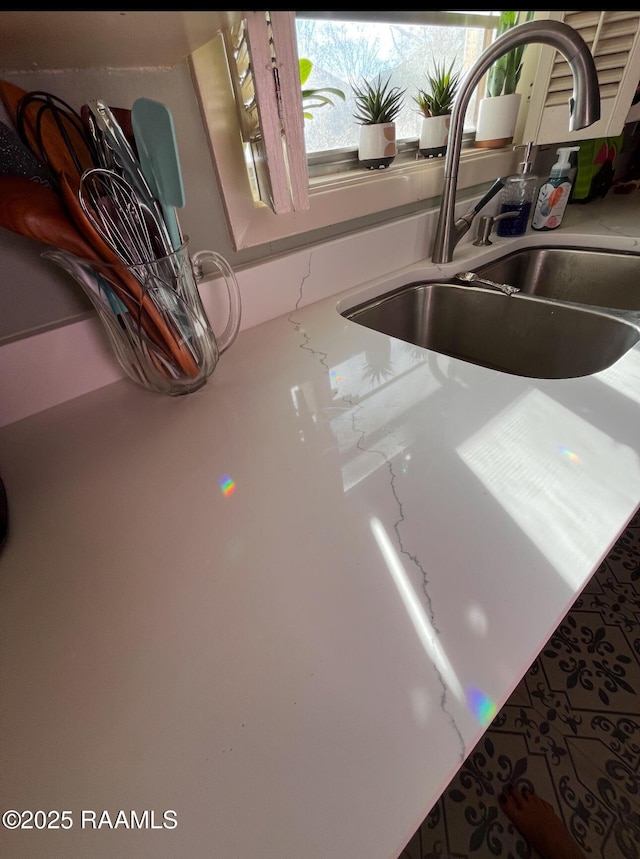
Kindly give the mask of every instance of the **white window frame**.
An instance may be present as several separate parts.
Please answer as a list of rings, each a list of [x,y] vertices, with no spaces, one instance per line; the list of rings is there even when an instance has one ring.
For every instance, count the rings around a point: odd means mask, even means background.
[[[275,214],[265,203],[255,203],[241,143],[241,131],[223,36],[219,36],[196,51],[190,57],[192,73],[199,98],[227,217],[233,248],[238,251],[378,213],[389,211],[423,201],[434,200],[434,207],[443,187],[443,159],[423,159],[410,163],[393,165],[382,174],[369,171],[350,171],[345,174],[325,175],[309,180],[309,207],[305,210]],[[486,184],[514,169],[518,158],[509,150],[467,150],[462,154],[458,186],[460,190]],[[245,17],[250,13],[237,13]]]

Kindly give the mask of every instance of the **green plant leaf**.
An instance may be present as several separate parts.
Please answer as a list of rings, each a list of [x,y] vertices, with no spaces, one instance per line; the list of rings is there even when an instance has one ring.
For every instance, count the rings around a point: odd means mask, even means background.
[[[489,69],[487,80],[487,93],[489,97],[493,97],[504,94],[511,94],[515,92],[519,81],[522,69],[522,57],[526,45],[521,45],[502,56]],[[534,12],[528,10],[523,20],[520,16],[526,13],[518,11],[502,11],[498,19],[497,37],[501,36],[507,31],[520,24],[532,20]]]
[[[308,79],[311,73],[313,66],[313,62],[306,58],[299,58],[299,71],[300,81],[301,85],[304,85]]]
[[[460,72],[453,73],[454,59],[447,69],[443,61],[442,65],[435,62],[433,74],[426,74],[431,92],[419,88],[417,96],[414,96],[414,101],[418,104],[419,110],[425,117],[446,115],[451,113],[459,85],[460,79]]]
[[[304,100],[304,105],[305,109],[316,109],[329,104],[333,104],[332,100],[327,96],[321,95],[319,91],[309,91],[309,95],[306,96]]]
[[[309,109],[311,108],[316,109],[328,105],[334,105],[333,100],[328,96],[331,95],[346,101],[345,93],[338,88],[332,87],[324,87],[320,88],[303,88],[301,92],[303,107],[303,115],[305,119],[313,119],[313,115]],[[299,58],[299,71],[301,86],[303,87],[310,75],[313,68],[313,62],[306,58]]]
[[[332,87],[324,87],[322,88],[301,90],[303,99],[315,97],[321,93],[328,93],[344,100],[346,99],[345,93],[340,89]],[[325,102],[332,104],[331,99],[327,98]]]
[[[371,83],[365,80],[360,85],[352,81],[351,86],[356,101],[356,111],[353,115],[359,124],[367,125],[384,123],[394,121],[404,106],[404,97],[406,90],[396,86],[390,88],[390,76],[383,85],[379,74],[377,79]]]

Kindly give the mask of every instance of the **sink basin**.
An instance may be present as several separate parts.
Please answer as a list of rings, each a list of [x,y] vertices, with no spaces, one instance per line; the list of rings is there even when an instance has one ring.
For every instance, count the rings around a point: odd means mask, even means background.
[[[500,259],[475,269],[478,274],[496,282],[507,283],[520,288],[521,292],[542,297],[586,304],[599,307],[629,310],[640,310],[640,254],[601,250],[582,249],[565,247],[539,247],[518,250]]]
[[[344,317],[371,329],[440,353],[511,374],[537,378],[572,378],[590,375],[607,368],[626,353],[640,339],[639,316],[627,318],[622,314],[558,303],[523,294],[508,295],[487,289],[444,282],[422,282],[410,284],[342,312]]]

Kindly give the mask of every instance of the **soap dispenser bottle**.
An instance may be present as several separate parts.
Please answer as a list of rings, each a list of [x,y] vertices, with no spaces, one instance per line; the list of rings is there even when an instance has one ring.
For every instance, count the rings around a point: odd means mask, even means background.
[[[538,177],[532,173],[531,151],[532,143],[530,142],[525,145],[524,161],[520,162],[518,172],[508,177],[501,193],[501,203],[500,214],[507,212],[517,212],[516,216],[498,221],[496,234],[501,237],[513,237],[525,235],[538,183]],[[522,147],[516,146],[514,150]]]
[[[561,225],[572,188],[570,154],[579,150],[578,146],[573,147],[561,147],[557,149],[558,159],[551,169],[550,175],[546,182],[541,186],[536,203],[532,223],[532,229],[546,231],[555,229]]]

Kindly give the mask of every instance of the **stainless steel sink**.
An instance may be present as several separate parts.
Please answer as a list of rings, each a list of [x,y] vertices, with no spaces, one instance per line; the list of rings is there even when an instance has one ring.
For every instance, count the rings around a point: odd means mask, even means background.
[[[538,247],[519,250],[493,262],[475,269],[477,274],[495,281],[508,283],[531,295],[607,308],[631,310],[640,310],[640,254],[564,247]]]
[[[590,375],[607,368],[625,354],[640,338],[640,315],[615,311],[611,312],[555,302],[524,294],[509,295],[483,288],[459,285],[448,282],[416,282],[342,312],[344,317],[371,329],[440,353],[511,374],[536,378],[572,378]]]

